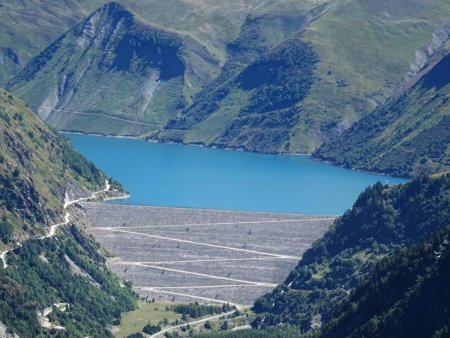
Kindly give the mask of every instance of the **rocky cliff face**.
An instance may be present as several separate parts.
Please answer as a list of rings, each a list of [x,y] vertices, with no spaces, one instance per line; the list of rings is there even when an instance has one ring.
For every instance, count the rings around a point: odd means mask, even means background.
[[[431,42],[427,47],[420,49],[416,52],[416,56],[414,60],[410,66],[410,73],[408,74],[408,78],[413,78],[426,66],[433,55],[437,52],[442,49],[443,45],[450,39],[450,23],[443,25],[434,31]]]
[[[59,129],[115,134],[136,135],[154,130],[167,121],[178,109],[187,103],[184,95],[185,77],[189,75],[185,63],[185,54],[195,55],[202,60],[209,55],[200,47],[193,53],[195,43],[191,41],[189,48],[185,47],[186,41],[176,34],[153,27],[138,20],[133,14],[118,3],[113,2],[103,6],[78,25],[61,36],[36,57],[13,79],[8,83],[8,87],[21,97],[27,100],[43,119]]]

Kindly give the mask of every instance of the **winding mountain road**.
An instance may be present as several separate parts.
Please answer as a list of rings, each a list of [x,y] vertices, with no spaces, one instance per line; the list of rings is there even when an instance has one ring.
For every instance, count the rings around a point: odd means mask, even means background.
[[[69,207],[75,204],[93,199],[95,199],[99,194],[104,193],[109,191],[111,187],[108,180],[105,180],[105,188],[98,191],[92,192],[91,196],[80,198],[73,200],[69,200],[67,193],[65,197],[63,209],[65,210]],[[71,215],[68,211],[64,217],[64,222],[56,224],[51,226],[48,234],[39,238],[41,240],[53,237],[56,233],[57,229],[62,226],[69,224]],[[9,252],[19,247],[23,244],[19,243],[16,247],[0,252],[0,258],[3,263],[3,267],[6,269],[8,266],[6,256]]]

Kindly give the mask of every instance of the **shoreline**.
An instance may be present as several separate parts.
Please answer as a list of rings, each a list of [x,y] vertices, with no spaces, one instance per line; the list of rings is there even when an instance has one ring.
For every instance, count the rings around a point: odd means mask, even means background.
[[[309,156],[311,160],[336,167],[340,168],[357,172],[375,175],[385,177],[389,177],[397,179],[401,179],[405,180],[410,181],[414,179],[414,177],[402,176],[397,176],[384,172],[371,171],[369,170],[358,168],[354,168],[347,166],[338,164],[328,160],[326,160],[322,158],[314,157],[312,154]]]
[[[284,156],[299,156],[312,157],[312,154],[306,153],[302,153],[280,152],[276,153],[274,152],[252,151],[241,148],[219,146],[217,144],[209,146],[203,143],[195,142],[189,143],[170,141],[164,141],[149,139],[142,138],[138,136],[126,135],[107,134],[97,133],[92,133],[79,131],[65,130],[58,130],[59,133],[64,134],[82,135],[100,137],[104,137],[122,139],[127,139],[143,141],[151,143],[161,144],[165,144],[180,145],[192,147],[212,149],[218,149],[230,151],[244,152],[248,153],[269,155]]]
[[[147,139],[129,135],[116,135],[112,134],[90,133],[78,131],[73,131],[61,130],[60,133],[64,134],[85,135],[87,136],[104,137],[122,139],[128,139],[160,144],[169,144],[210,149],[219,149],[227,151],[232,151],[245,152],[251,154],[257,154],[279,156],[286,156],[307,157],[312,160],[320,163],[344,169],[363,173],[385,177],[389,177],[411,181],[414,177],[397,176],[387,173],[374,171],[358,168],[354,168],[338,164],[331,161],[316,157],[308,153],[298,153],[282,152],[276,153],[253,151],[246,150],[241,148],[225,147],[216,145],[208,146],[202,143],[189,143],[169,141],[165,142],[157,140],[149,140]]]
[[[99,137],[103,137],[114,138],[123,139],[144,140],[135,136],[127,135],[104,134],[100,133],[89,133],[80,131],[62,130],[58,130],[59,133],[65,135],[63,134],[82,135]]]

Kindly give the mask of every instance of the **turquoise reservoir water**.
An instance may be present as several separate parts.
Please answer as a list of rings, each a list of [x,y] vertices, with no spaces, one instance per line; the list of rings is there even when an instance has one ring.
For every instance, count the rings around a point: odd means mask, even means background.
[[[136,140],[72,134],[67,134],[69,138],[77,149],[100,168],[122,183],[131,194],[131,198],[117,203],[130,204],[239,210],[323,214],[341,214],[352,205],[359,194],[365,187],[379,181],[395,184],[406,182],[402,179],[375,175],[348,170],[321,163],[304,156],[288,156],[260,154],[168,144],[159,144]]]

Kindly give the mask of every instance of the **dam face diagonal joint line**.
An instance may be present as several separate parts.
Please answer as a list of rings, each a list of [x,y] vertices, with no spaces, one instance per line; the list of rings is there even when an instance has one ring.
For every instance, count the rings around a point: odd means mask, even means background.
[[[277,284],[271,283],[259,282],[230,278],[218,276],[206,274],[195,272],[187,271],[183,270],[164,267],[146,264],[139,263],[135,263],[134,266],[138,266],[151,268],[161,270],[172,272],[192,275],[194,276],[205,277],[213,279],[229,281],[246,284],[250,284],[256,286],[260,286],[271,287],[273,288],[277,286]]]
[[[228,250],[251,253],[268,256],[280,258],[281,259],[294,260],[298,261],[301,257],[285,255],[270,253],[238,248],[231,247],[219,245],[205,243],[187,240],[173,238],[162,236],[148,234],[137,232],[113,228],[109,228],[105,227],[106,228],[93,228],[96,229],[103,230],[107,230],[115,232],[125,233],[153,238],[184,243],[210,247]]]
[[[250,284],[231,284],[227,285],[216,285],[196,286],[184,286],[164,287],[153,287],[154,289],[163,290],[173,290],[182,289],[180,290],[187,289],[212,289],[231,288],[236,288],[247,287],[245,288],[252,287],[264,287],[271,288],[272,290],[272,286],[262,286],[258,285],[258,286]],[[136,287],[136,289],[141,289],[138,287]]]
[[[196,263],[217,262],[240,261],[266,260],[271,260],[286,259],[283,257],[248,257],[246,258],[228,258],[206,259],[183,260],[173,261],[158,261],[154,262],[150,261],[144,261],[140,262],[134,261],[113,261],[110,263],[115,264],[125,265],[129,264],[131,265],[137,263],[154,265],[152,264],[168,264],[191,263]]]

